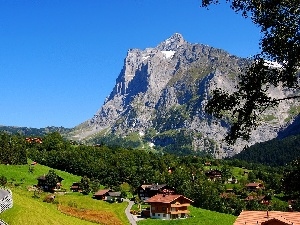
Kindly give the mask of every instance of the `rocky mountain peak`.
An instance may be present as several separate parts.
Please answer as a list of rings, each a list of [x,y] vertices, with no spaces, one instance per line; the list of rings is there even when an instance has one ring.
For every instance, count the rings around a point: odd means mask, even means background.
[[[187,43],[184,39],[182,35],[180,33],[176,33],[171,36],[171,37],[160,43],[156,48],[162,51],[174,51],[179,47]]]
[[[206,114],[204,108],[213,90],[220,88],[230,93],[234,91],[241,68],[247,65],[248,60],[233,56],[223,50],[199,44],[192,44],[184,40],[182,34],[176,33],[169,38],[162,42],[156,48],[136,49],[129,50],[113,90],[103,105],[92,118],[76,128],[73,137],[80,139],[87,139],[98,134],[111,134],[125,137],[132,134],[144,133],[145,137],[138,137],[151,146],[165,147],[166,151],[177,152],[200,151],[220,158],[231,156],[241,151],[245,146],[268,140],[276,137],[279,130],[286,126],[287,122],[292,120],[294,115],[300,111],[300,105],[293,102],[280,105],[277,110],[266,110],[264,115],[261,115],[263,122],[252,134],[249,142],[241,141],[234,146],[229,146],[223,141],[229,126],[231,118],[221,121]],[[289,93],[281,88],[270,91],[270,96],[285,96]]]

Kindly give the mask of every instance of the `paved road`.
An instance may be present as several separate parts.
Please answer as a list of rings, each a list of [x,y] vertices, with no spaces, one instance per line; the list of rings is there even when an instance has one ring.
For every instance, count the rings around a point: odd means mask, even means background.
[[[126,209],[125,208],[125,213],[131,225],[137,225],[135,218],[130,212],[130,210],[134,203],[134,201],[131,201],[126,199],[123,201],[127,201],[128,203],[128,205]]]

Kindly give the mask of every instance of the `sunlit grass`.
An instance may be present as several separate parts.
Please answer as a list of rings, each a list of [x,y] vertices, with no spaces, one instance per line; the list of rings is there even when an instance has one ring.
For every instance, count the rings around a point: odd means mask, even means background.
[[[232,225],[236,219],[236,217],[232,215],[225,214],[202,209],[193,207],[191,206],[189,209],[191,213],[191,217],[186,219],[168,220],[150,219],[138,221],[138,225],[169,225],[177,224],[180,225],[190,224],[205,225]]]

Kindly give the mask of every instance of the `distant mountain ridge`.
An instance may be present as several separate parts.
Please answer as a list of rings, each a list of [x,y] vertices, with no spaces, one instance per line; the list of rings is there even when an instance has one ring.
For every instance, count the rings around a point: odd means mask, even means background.
[[[54,132],[58,132],[62,134],[70,133],[69,132],[73,129],[61,127],[57,127],[51,126],[43,128],[34,128],[26,127],[8,126],[4,126],[0,125],[0,131],[4,131],[9,133],[10,134],[18,134],[16,133],[26,136],[42,136],[48,133]]]
[[[124,61],[124,65],[118,77],[114,88],[101,107],[91,119],[77,126],[69,135],[73,138],[80,140],[84,140],[112,134],[124,137],[135,134],[145,143],[150,146],[162,147],[171,152],[173,151],[185,153],[192,152],[201,152],[211,154],[217,157],[226,157],[234,155],[242,150],[245,146],[269,140],[276,137],[278,132],[288,124],[300,110],[300,106],[296,101],[284,102],[276,109],[268,109],[262,117],[262,123],[253,133],[249,142],[240,141],[234,146],[227,145],[223,139],[229,127],[230,119],[223,121],[217,119],[205,113],[204,108],[212,91],[217,88],[221,88],[230,92],[234,91],[237,83],[237,76],[242,68],[248,64],[249,60],[234,56],[223,50],[200,44],[192,44],[183,39],[182,34],[176,33],[174,35],[162,42],[156,48],[136,49],[130,49]],[[270,95],[280,97],[289,95],[292,91],[279,88],[274,88],[270,91]]]

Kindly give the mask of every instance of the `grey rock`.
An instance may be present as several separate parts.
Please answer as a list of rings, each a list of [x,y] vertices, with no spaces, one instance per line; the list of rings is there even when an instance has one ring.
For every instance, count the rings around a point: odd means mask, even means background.
[[[200,44],[191,44],[184,40],[181,34],[176,33],[161,43],[156,48],[136,49],[130,49],[124,61],[124,65],[118,77],[114,88],[101,107],[91,119],[76,127],[72,137],[79,139],[85,139],[100,132],[109,133],[125,136],[133,132],[145,133],[152,127],[159,135],[169,131],[180,132],[190,136],[190,144],[193,151],[203,151],[221,158],[233,155],[243,150],[244,147],[260,142],[266,141],[276,137],[278,132],[292,122],[293,118],[290,113],[291,107],[295,107],[298,103],[294,101],[282,102],[277,109],[267,109],[262,117],[261,124],[252,134],[248,142],[239,139],[235,146],[228,146],[223,140],[230,126],[227,121],[221,121],[205,113],[204,108],[213,90],[217,88],[221,88],[229,92],[233,92],[237,83],[237,75],[240,71],[250,61],[231,55],[223,50]],[[176,139],[169,137],[165,138],[157,137],[152,140],[152,145],[158,145],[165,146],[171,143],[176,143]],[[282,97],[292,94],[291,90],[286,90],[279,87],[270,90],[270,96]],[[267,121],[264,117],[268,117]]]

